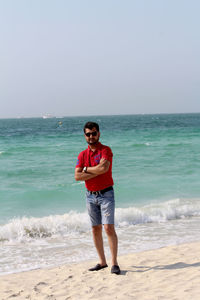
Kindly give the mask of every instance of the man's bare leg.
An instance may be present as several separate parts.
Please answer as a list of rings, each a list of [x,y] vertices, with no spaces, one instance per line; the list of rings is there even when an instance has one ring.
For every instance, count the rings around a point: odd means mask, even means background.
[[[106,264],[106,260],[104,250],[103,244],[102,229],[102,225],[97,225],[92,227],[93,238],[96,249],[100,260],[100,262],[99,262],[101,266],[105,266]]]
[[[108,237],[108,240],[111,253],[112,261],[112,265],[118,265],[117,258],[118,244],[118,240],[117,235],[115,231],[115,228],[113,224],[106,224],[105,223],[104,228]]]

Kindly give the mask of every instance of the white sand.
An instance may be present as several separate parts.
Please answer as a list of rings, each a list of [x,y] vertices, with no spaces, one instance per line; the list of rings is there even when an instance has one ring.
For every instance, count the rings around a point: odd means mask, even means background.
[[[200,300],[200,242],[167,247],[119,257],[119,261],[122,272],[122,275],[114,275],[110,273],[110,267],[97,272],[90,272],[86,270],[98,262],[88,261],[80,264],[66,265],[52,269],[41,269],[14,274],[0,276],[0,300],[11,299],[30,299],[34,300],[47,299],[55,300],[60,299],[64,300],[71,299],[85,300],[89,299],[98,300],[120,299],[127,300],[131,299],[148,300],[166,299],[173,300],[177,299],[184,300]]]

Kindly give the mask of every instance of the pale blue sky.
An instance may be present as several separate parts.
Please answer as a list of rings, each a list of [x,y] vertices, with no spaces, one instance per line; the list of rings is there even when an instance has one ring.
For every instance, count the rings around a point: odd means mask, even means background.
[[[58,116],[157,113],[200,112],[200,2],[196,0],[136,0],[105,0],[98,1],[94,0],[0,0],[0,117],[39,116],[48,113]]]

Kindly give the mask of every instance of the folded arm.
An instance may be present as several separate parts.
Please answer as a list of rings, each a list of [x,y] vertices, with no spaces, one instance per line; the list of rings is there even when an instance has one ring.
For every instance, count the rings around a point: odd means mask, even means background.
[[[109,170],[110,162],[107,160],[103,158],[99,161],[101,162],[97,165],[92,167],[87,167],[87,173],[89,174],[100,175],[105,173]]]
[[[83,172],[83,168],[79,168],[79,167],[75,169],[75,180],[78,181],[85,181],[93,178],[97,176],[98,175],[92,174],[91,174]]]
[[[85,181],[93,178],[99,175],[106,173],[108,171],[110,164],[111,163],[107,160],[103,158],[99,161],[101,162],[97,165],[92,167],[87,167],[87,173],[83,172],[83,168],[78,167],[78,168],[75,169],[75,180],[78,181]]]

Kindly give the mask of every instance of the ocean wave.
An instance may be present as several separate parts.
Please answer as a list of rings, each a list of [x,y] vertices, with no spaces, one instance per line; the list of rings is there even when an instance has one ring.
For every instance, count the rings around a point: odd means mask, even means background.
[[[185,200],[176,199],[168,201],[161,203],[155,203],[138,208],[134,207],[124,208],[118,208],[116,211],[116,215],[117,225],[121,227],[121,226],[125,226],[141,224],[165,222],[177,219],[181,219],[189,217],[200,216],[200,209],[199,200]]]
[[[137,148],[141,147],[152,146],[152,143],[150,142],[146,142],[142,143],[137,143],[133,144],[133,147],[137,147]]]
[[[45,238],[53,236],[64,236],[64,235],[76,232],[77,233],[85,232],[89,229],[89,225],[87,213],[80,213],[72,211],[68,213],[63,215],[51,215],[46,217],[38,218],[31,217],[31,218],[24,217],[22,218],[14,218],[8,223],[4,225],[0,226],[0,241],[4,242],[5,241],[15,241],[22,242],[27,241],[32,239]]]
[[[7,224],[0,226],[0,242],[18,242],[22,243],[36,239],[43,239],[51,237],[60,237],[70,235],[86,233],[90,230],[89,218],[86,212],[80,213],[72,211],[63,215],[52,215],[40,218],[29,218],[25,217],[12,219]],[[189,217],[195,217],[200,216],[200,207],[199,200],[187,200],[176,199],[159,203],[155,203],[141,207],[116,208],[116,227],[126,227],[134,225],[152,223],[168,222],[172,220],[181,219]]]

